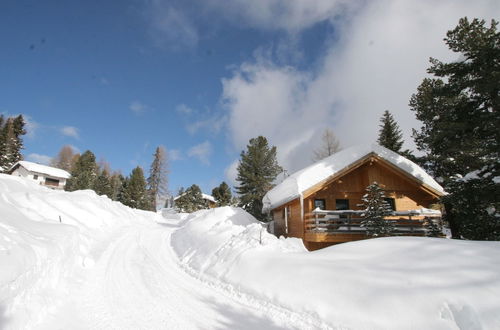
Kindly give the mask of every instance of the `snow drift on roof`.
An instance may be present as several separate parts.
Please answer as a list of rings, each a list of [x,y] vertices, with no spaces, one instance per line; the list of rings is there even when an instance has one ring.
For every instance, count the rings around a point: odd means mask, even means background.
[[[203,199],[208,200],[215,203],[216,202],[214,197],[213,196],[202,193],[202,197]],[[174,201],[176,200],[185,194],[184,192],[183,194],[175,197],[174,200]]]
[[[26,169],[31,172],[34,172],[48,175],[49,176],[68,179],[71,175],[67,171],[57,168],[52,167],[31,162],[27,161],[19,161],[11,168],[11,172],[18,164]]]
[[[441,194],[445,194],[443,188],[428,174],[418,165],[404,157],[392,151],[377,144],[357,146],[345,149],[311,165],[289,176],[282,182],[268,192],[263,199],[263,211],[266,212],[272,209],[299,197],[304,191],[336,174],[355,162],[371,153],[373,153],[414,177],[419,181],[427,185]]]

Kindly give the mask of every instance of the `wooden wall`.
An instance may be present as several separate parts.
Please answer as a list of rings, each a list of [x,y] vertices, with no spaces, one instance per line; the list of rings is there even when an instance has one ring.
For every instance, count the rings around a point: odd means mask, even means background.
[[[274,209],[272,215],[275,222],[274,228],[276,236],[295,237],[303,238],[304,232],[304,228],[303,223],[301,217],[301,211],[299,198],[292,201],[278,208]],[[288,207],[290,211],[288,219],[288,235],[286,232],[284,214],[284,207]]]

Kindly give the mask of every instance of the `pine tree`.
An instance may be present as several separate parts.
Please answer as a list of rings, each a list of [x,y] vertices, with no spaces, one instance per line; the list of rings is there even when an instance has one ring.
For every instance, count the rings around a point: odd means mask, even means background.
[[[51,166],[55,167],[71,172],[74,165],[76,161],[74,149],[69,145],[64,145],[60,150],[57,155],[57,156],[52,159],[50,163]]]
[[[113,188],[111,184],[111,179],[108,171],[105,167],[98,172],[100,172],[96,179],[94,183],[93,190],[99,195],[105,195],[111,199],[112,199],[113,195]]]
[[[157,147],[155,152],[153,161],[150,168],[150,175],[147,180],[148,184],[148,190],[151,198],[152,210],[157,210],[157,201],[167,196],[168,190],[168,180],[167,173],[168,175],[166,152],[163,146]]]
[[[214,188],[212,191],[212,195],[215,199],[218,207],[224,206],[231,205],[232,200],[232,196],[230,187],[224,182],[222,182],[219,186]]]
[[[73,191],[87,189],[93,189],[94,185],[97,175],[97,167],[95,159],[95,155],[89,150],[87,150],[79,157],[73,168],[71,172],[71,177],[67,181],[65,188],[65,190],[69,191]]]
[[[26,135],[26,130],[24,129],[25,123],[23,116],[21,115],[15,117],[11,117],[7,119],[0,132],[0,167],[5,171],[11,168],[14,164],[22,159],[21,150],[25,148],[23,144],[22,135]],[[4,120],[2,116],[2,123]]]
[[[378,126],[380,127],[378,141],[377,139],[378,144],[397,153],[400,153],[403,143],[401,130],[399,126],[390,112],[386,110],[380,119],[381,124]]]
[[[275,146],[270,148],[265,137],[260,136],[249,140],[246,151],[241,151],[241,158],[237,168],[238,173],[236,179],[240,184],[235,188],[240,197],[240,206],[248,212],[258,219],[264,220],[262,212],[262,197],[273,187],[273,183],[277,176],[282,170],[277,161],[276,157],[277,151]]]
[[[424,79],[410,101],[410,106],[423,126],[413,134],[418,149],[425,153],[427,169],[435,175],[449,194],[443,199],[445,214],[454,238],[483,239],[500,239],[500,219],[493,210],[500,210],[500,183],[494,179],[500,177],[500,129],[500,116],[498,111],[500,106],[500,35],[497,31],[497,22],[492,20],[489,28],[484,20],[473,19],[470,23],[467,18],[462,18],[456,28],[448,32],[445,41],[448,46],[461,60],[447,63],[431,58],[428,72],[435,77]]]
[[[208,208],[207,202],[203,199],[201,189],[195,184],[194,184],[188,188],[175,200],[175,204],[176,208],[180,211],[189,213]]]
[[[115,172],[111,175],[110,179],[110,183],[112,191],[111,197],[110,195],[109,197],[113,200],[119,200],[119,198],[125,179],[120,173]]]
[[[394,230],[394,225],[389,221],[384,218],[391,214],[391,207],[385,200],[385,194],[383,190],[376,181],[374,182],[366,188],[367,193],[362,198],[362,204],[359,205],[364,209],[363,218],[361,222],[361,226],[366,228],[368,236],[386,236],[391,234]]]
[[[151,208],[150,200],[146,188],[146,180],[142,168],[138,166],[132,170],[130,177],[125,181],[120,196],[120,200],[123,204],[133,208],[147,210]]]
[[[313,161],[318,161],[323,159],[334,154],[342,149],[339,141],[332,130],[328,128],[326,128],[323,133],[322,138],[322,145],[317,149],[313,151],[313,158],[312,156]]]

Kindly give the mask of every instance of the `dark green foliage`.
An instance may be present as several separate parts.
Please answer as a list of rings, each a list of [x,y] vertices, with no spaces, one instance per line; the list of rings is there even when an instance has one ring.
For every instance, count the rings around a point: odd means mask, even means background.
[[[166,152],[164,148],[161,146],[156,148],[153,161],[150,168],[150,175],[147,180],[148,185],[148,189],[151,201],[152,210],[156,211],[157,205],[157,200],[161,199],[167,194],[168,190],[167,165]]]
[[[125,205],[133,208],[147,210],[151,209],[151,204],[148,193],[146,189],[146,180],[142,168],[138,166],[133,170],[129,178],[125,180],[120,194],[119,201]]]
[[[442,226],[439,220],[428,217],[425,217],[423,225],[426,231],[426,236],[429,237],[438,237],[442,235]]]
[[[25,124],[24,117],[20,115],[16,117],[12,117],[5,119],[2,115],[0,119],[0,171],[7,171],[18,161],[22,160],[21,150],[24,149],[22,138],[22,135],[27,134],[24,128]]]
[[[368,236],[389,236],[394,230],[394,226],[392,222],[386,220],[385,217],[391,214],[391,206],[384,200],[385,194],[383,190],[376,181],[374,182],[366,188],[367,193],[363,196],[362,201],[363,203],[359,205],[364,209],[363,218],[361,226],[366,228]]]
[[[175,205],[176,209],[180,211],[189,213],[208,208],[207,202],[203,199],[201,189],[195,184],[187,188],[185,192],[180,191],[181,194],[179,196],[175,201]]]
[[[436,78],[425,78],[410,101],[411,108],[422,123],[422,127],[413,133],[418,149],[425,153],[425,165],[439,180],[449,194],[443,200],[446,211],[446,219],[455,238],[482,239],[500,239],[497,214],[486,210],[499,209],[500,184],[491,179],[500,176],[500,116],[498,112],[500,102],[500,35],[497,31],[497,22],[492,21],[488,28],[485,21],[476,19],[469,22],[466,18],[462,18],[454,30],[448,31],[445,42],[460,60],[454,62],[446,63],[430,58],[431,65],[428,72]],[[461,180],[468,173],[475,173],[476,180]]]
[[[214,188],[212,191],[212,195],[215,199],[218,207],[223,206],[231,205],[232,199],[232,195],[230,187],[224,182],[222,182],[219,186]]]
[[[262,197],[273,187],[273,183],[279,173],[283,170],[278,164],[276,157],[277,151],[275,146],[270,148],[265,137],[260,136],[250,140],[246,151],[241,151],[241,158],[237,169],[238,171],[237,180],[240,185],[235,188],[240,198],[240,206],[259,220],[265,219],[262,213]]]
[[[102,169],[96,179],[94,183],[94,184],[93,190],[99,195],[105,195],[110,198],[112,199],[113,197],[113,188],[111,184],[111,179],[109,174],[107,170],[106,169]]]
[[[97,167],[95,159],[95,155],[89,150],[87,150],[79,157],[74,166],[71,172],[71,177],[67,181],[66,185],[65,190],[69,191],[73,191],[85,189],[94,189],[94,184],[97,177]]]
[[[380,120],[381,124],[378,126],[380,127],[378,141],[377,139],[378,144],[395,152],[400,154],[403,143],[402,133],[399,126],[390,112],[387,109],[382,116]]]

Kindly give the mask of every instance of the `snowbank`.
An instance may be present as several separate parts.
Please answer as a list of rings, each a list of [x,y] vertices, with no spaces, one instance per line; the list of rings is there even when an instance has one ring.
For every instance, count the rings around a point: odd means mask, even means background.
[[[58,304],[58,296],[62,299],[66,292],[63,284],[74,272],[77,267],[84,268],[92,265],[94,257],[91,247],[115,231],[134,222],[153,223],[155,213],[133,210],[103,196],[98,196],[92,191],[67,192],[51,190],[23,178],[0,174],[0,329],[4,321],[13,329],[30,328],[37,324],[50,311]]]
[[[270,301],[297,312],[315,315],[334,327],[366,329],[500,329],[500,257],[500,242],[482,242],[460,241],[432,238],[400,237],[373,239],[343,244],[308,253],[297,239],[278,239],[261,230],[262,226],[242,210],[227,207],[197,212],[189,216],[185,224],[172,235],[172,244],[182,263],[197,272],[200,278],[207,278],[213,281],[230,283],[235,289]]]

